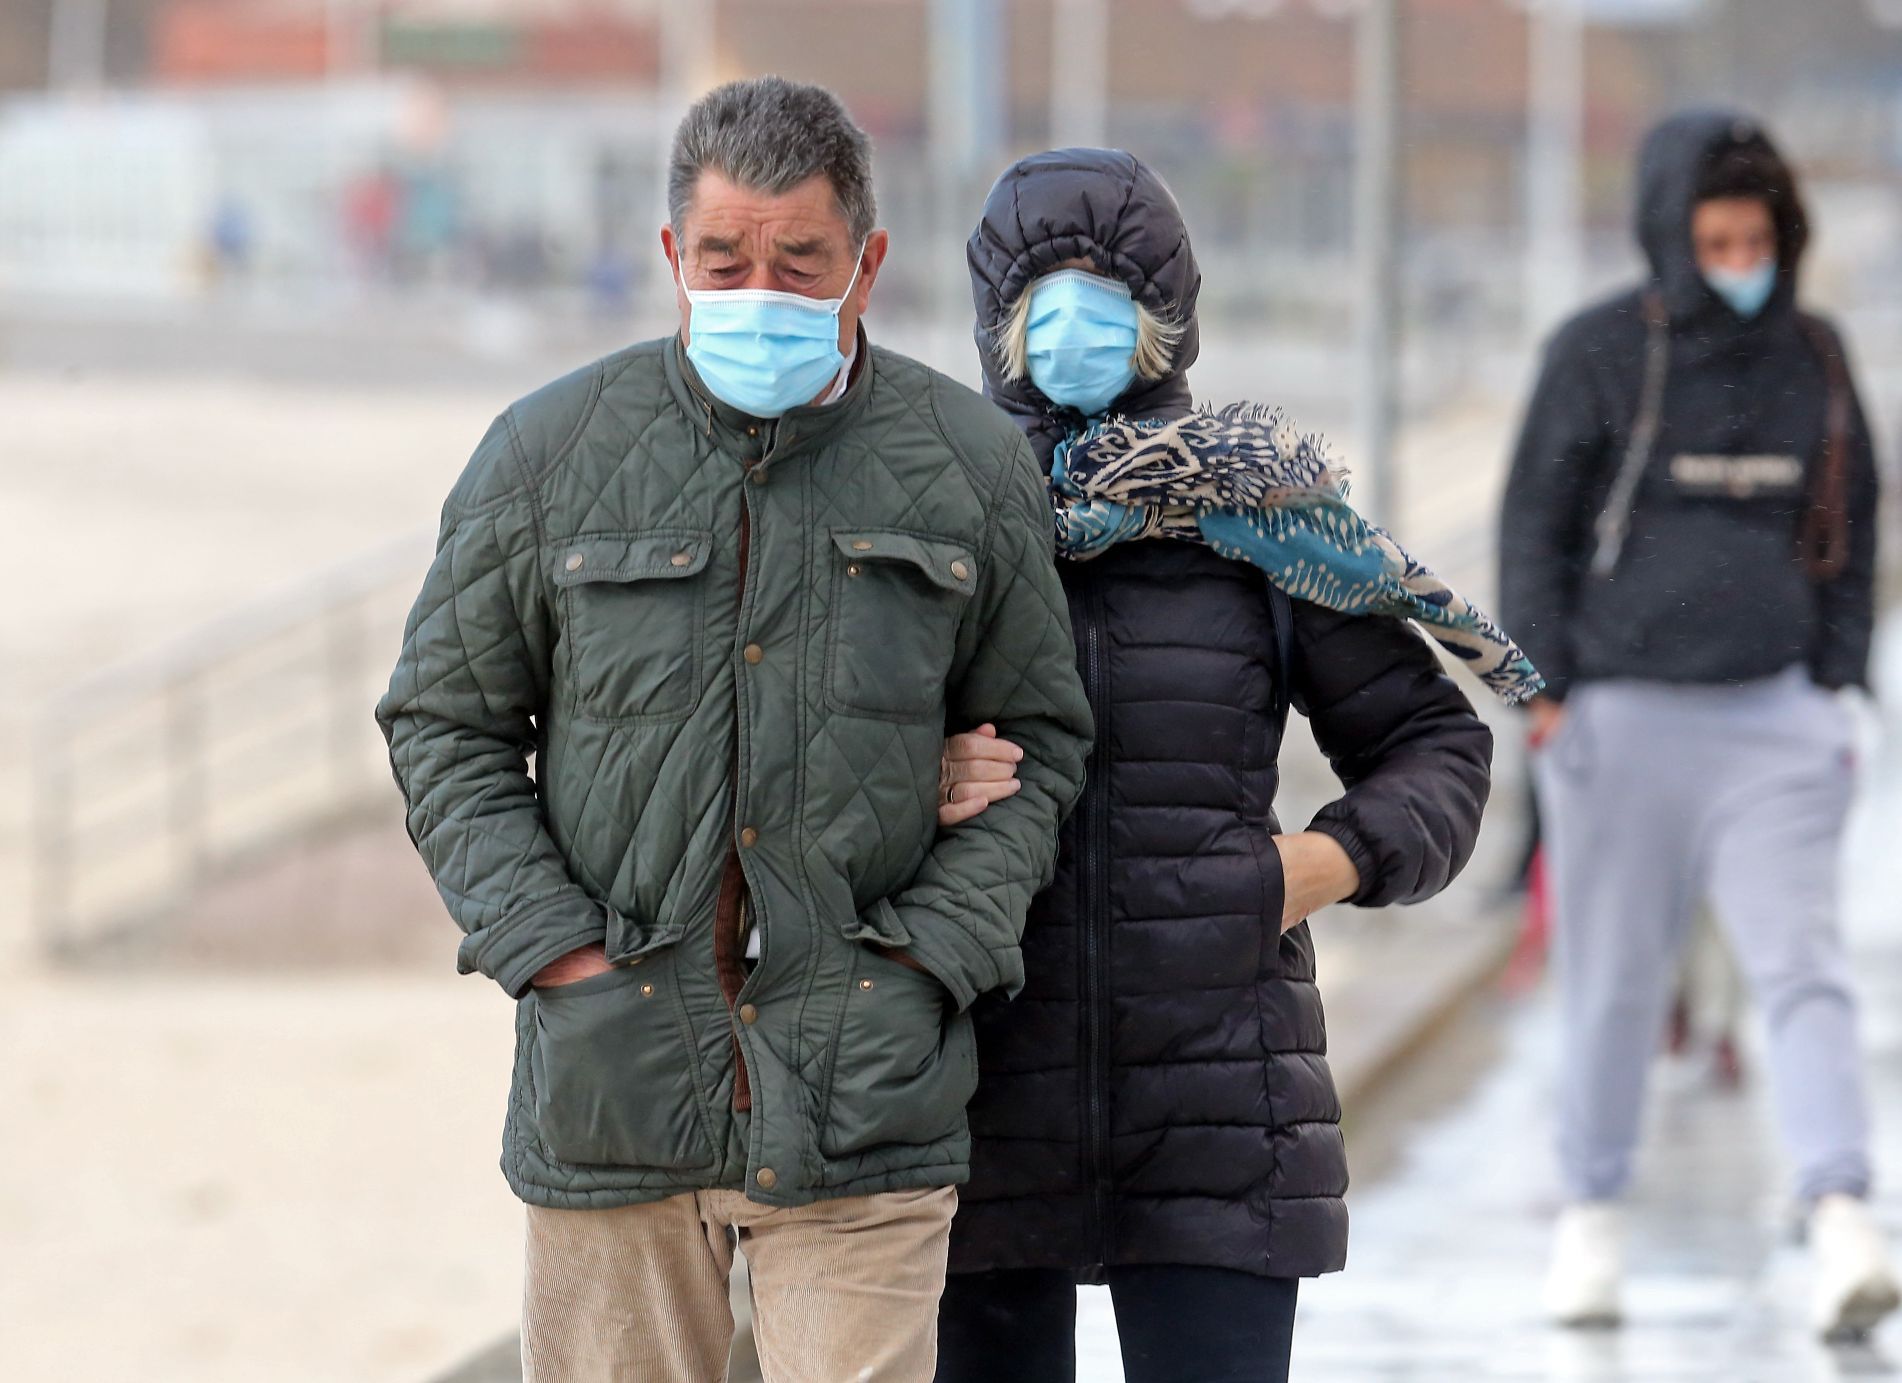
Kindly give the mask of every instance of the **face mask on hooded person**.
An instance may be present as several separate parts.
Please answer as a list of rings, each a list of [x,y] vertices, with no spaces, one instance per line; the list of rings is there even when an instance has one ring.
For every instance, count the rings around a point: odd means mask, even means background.
[[[839,347],[839,315],[859,278],[866,246],[860,245],[852,278],[841,296],[817,300],[800,294],[760,289],[693,290],[679,277],[680,287],[692,307],[687,354],[706,386],[721,400],[751,416],[773,419],[816,398],[844,367],[845,358]]]
[[[1701,190],[1705,192],[1692,208],[1689,231],[1698,271],[1708,288],[1739,317],[1747,321],[1759,317],[1775,293],[1779,278],[1779,236],[1770,190],[1775,178],[1750,161],[1756,152],[1746,146],[1745,156],[1722,156],[1705,172]]]
[[[1777,283],[1777,265],[1774,259],[1765,258],[1748,269],[1739,270],[1723,266],[1714,266],[1704,270],[1703,275],[1710,288],[1743,319],[1753,319],[1760,314],[1773,294]]]
[[[1042,277],[1032,285],[1025,339],[1027,369],[1033,384],[1052,402],[1092,417],[1103,414],[1136,378],[1135,356],[1139,338],[1137,307],[1126,285],[1083,270],[1065,270]]]

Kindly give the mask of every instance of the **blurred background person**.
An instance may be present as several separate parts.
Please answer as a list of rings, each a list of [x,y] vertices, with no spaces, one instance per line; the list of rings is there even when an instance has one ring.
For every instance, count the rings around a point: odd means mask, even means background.
[[[248,208],[237,199],[227,198],[219,202],[207,231],[207,255],[214,281],[221,286],[241,280],[251,267],[255,236],[255,229]]]
[[[391,277],[397,226],[403,214],[403,185],[390,169],[377,166],[348,181],[341,192],[341,231],[354,268],[365,282],[383,284]]]
[[[1866,685],[1875,577],[1877,484],[1870,436],[1835,329],[1798,307],[1798,278],[1810,229],[1791,169],[1751,117],[1715,110],[1676,115],[1654,129],[1641,152],[1636,228],[1651,269],[1645,283],[1573,317],[1550,342],[1508,481],[1500,537],[1502,613],[1552,684],[1531,709],[1543,822],[1556,889],[1556,961],[1563,1015],[1559,1158],[1569,1205],[1559,1220],[1545,1300],[1552,1317],[1568,1325],[1619,1319],[1620,1197],[1630,1179],[1647,1075],[1696,906],[1707,896],[1732,939],[1768,1031],[1768,1071],[1779,1130],[1795,1166],[1814,1262],[1813,1323],[1828,1336],[1865,1331],[1899,1304],[1884,1236],[1864,1205],[1871,1181],[1867,1103],[1850,978],[1837,920],[1838,854],[1854,782],[1851,720],[1839,693]]]

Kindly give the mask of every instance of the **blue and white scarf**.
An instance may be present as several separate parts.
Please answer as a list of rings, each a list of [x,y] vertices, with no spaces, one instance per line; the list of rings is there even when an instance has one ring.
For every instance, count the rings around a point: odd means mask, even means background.
[[[1543,689],[1544,679],[1501,628],[1347,503],[1347,481],[1312,438],[1298,434],[1279,411],[1242,403],[1161,423],[1109,419],[1056,447],[1049,481],[1056,509],[1058,551],[1069,559],[1088,560],[1120,542],[1158,537],[1203,543],[1225,557],[1254,564],[1287,595],[1347,614],[1393,616],[1415,620],[1509,705],[1519,705]]]

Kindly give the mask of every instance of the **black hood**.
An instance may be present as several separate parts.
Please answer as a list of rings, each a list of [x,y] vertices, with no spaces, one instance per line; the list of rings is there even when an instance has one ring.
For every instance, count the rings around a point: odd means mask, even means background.
[[[1661,292],[1674,324],[1736,322],[1736,318],[1707,286],[1697,266],[1691,240],[1691,221],[1701,178],[1715,160],[1734,151],[1756,150],[1783,165],[1783,161],[1761,126],[1749,115],[1730,110],[1709,109],[1680,112],[1657,125],[1644,141],[1640,162],[1635,231],[1651,267],[1652,281]],[[1779,284],[1759,322],[1787,316],[1795,304],[1798,268],[1809,236],[1806,217],[1791,175],[1770,202],[1778,236]]]
[[[1115,403],[1116,413],[1135,418],[1177,417],[1193,406],[1185,372],[1197,356],[1199,341],[1195,313],[1200,277],[1179,207],[1160,177],[1131,155],[1119,150],[1072,148],[1032,155],[1010,166],[993,186],[967,248],[976,312],[975,339],[982,363],[985,393],[1026,430],[1043,460],[1078,417],[1052,404],[1029,380],[1004,381],[993,348],[994,334],[1027,284],[1069,259],[1088,259],[1097,269],[1126,283],[1137,302],[1184,327],[1168,376],[1156,381],[1137,380]]]

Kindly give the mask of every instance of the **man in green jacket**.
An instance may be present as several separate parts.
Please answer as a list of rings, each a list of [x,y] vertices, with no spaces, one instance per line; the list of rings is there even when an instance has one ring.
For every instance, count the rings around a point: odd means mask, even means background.
[[[969,1006],[978,994],[1021,986],[1019,940],[1029,900],[1052,873],[1057,825],[1079,791],[1091,727],[1052,551],[1052,523],[1041,475],[1018,430],[980,397],[915,362],[870,346],[859,324],[889,245],[875,225],[867,139],[828,92],[769,78],[716,89],[688,112],[675,137],[663,247],[679,288],[680,333],[612,355],[521,400],[495,422],[446,502],[437,555],[409,621],[402,655],[379,711],[416,844],[462,930],[459,969],[487,973],[520,1003],[502,1167],[529,1210],[524,1356],[530,1379],[721,1377],[731,1328],[724,1285],[737,1239],[752,1262],[758,1342],[767,1379],[929,1379],[949,1220],[969,1156],[964,1107],[977,1081]],[[944,735],[988,723],[1024,748],[1019,791],[964,825],[937,827]]]

